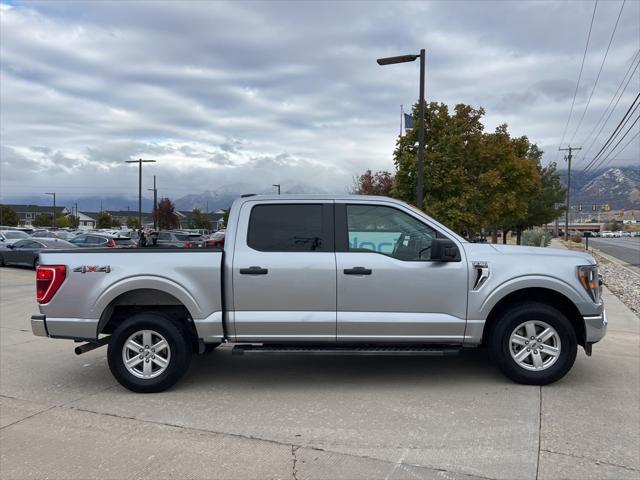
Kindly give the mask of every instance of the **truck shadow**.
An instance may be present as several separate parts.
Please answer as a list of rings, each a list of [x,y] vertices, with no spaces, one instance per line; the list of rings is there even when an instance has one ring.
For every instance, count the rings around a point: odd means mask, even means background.
[[[510,383],[490,361],[486,351],[482,349],[463,351],[460,355],[444,357],[349,356],[278,354],[268,354],[258,353],[232,356],[229,348],[223,348],[212,353],[194,358],[189,372],[180,383],[179,389],[191,388],[198,384],[214,384],[229,387],[250,385],[254,388],[271,388],[277,385],[305,389],[312,386],[316,388],[334,388],[341,385],[368,386],[396,384],[405,387],[409,385],[430,386],[473,382],[484,383],[488,382]]]

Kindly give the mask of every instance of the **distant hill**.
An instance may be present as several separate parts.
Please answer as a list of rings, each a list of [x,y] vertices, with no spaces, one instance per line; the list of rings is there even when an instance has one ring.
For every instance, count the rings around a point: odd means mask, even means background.
[[[592,172],[572,171],[571,180],[571,201],[572,205],[581,204],[589,205],[594,204],[609,204],[612,209],[640,209],[640,166],[629,166],[625,167],[612,167]],[[566,171],[560,171],[562,182],[566,184]]]

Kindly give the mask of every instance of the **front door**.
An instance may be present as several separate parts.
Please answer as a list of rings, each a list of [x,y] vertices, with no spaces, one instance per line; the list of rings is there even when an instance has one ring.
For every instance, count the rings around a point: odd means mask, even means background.
[[[307,201],[275,201],[269,204],[252,202],[243,203],[239,215],[232,266],[233,294],[233,304],[230,308],[235,326],[236,340],[260,342],[279,341],[336,341],[336,270],[333,227],[333,202]]]
[[[435,262],[430,260],[430,246],[432,239],[447,236],[406,208],[378,203],[356,203],[352,204],[336,204],[336,252],[338,297],[337,302],[337,340],[342,341],[441,343],[462,343],[465,329],[467,301],[467,270],[463,250],[461,262]]]

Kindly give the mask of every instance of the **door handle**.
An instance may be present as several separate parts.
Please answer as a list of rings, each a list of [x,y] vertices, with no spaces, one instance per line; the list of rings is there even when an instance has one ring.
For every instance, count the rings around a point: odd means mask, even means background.
[[[343,271],[345,275],[371,275],[373,270],[362,267],[354,267],[350,269],[344,269],[344,271]]]
[[[260,266],[252,266],[248,268],[241,268],[240,270],[240,274],[247,275],[264,275],[268,274],[268,269],[259,267]]]

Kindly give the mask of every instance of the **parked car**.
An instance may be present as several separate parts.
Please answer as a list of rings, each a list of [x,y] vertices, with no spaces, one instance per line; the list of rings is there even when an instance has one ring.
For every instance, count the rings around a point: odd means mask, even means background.
[[[37,268],[39,255],[43,250],[62,249],[71,249],[76,248],[74,245],[64,240],[48,238],[36,238],[32,239],[24,239],[11,244],[5,249],[0,250],[0,266],[9,265],[17,265]]]
[[[222,248],[224,247],[226,232],[225,230],[220,230],[211,235],[210,239],[205,240],[203,246],[209,248]]]
[[[165,230],[158,232],[156,245],[159,247],[189,248],[201,246],[202,242],[202,237],[198,234],[192,234],[176,231],[168,231]]]
[[[139,249],[129,252],[107,249],[66,252],[43,251],[37,275],[37,299],[41,314],[30,317],[34,335],[87,341],[76,349],[77,354],[108,344],[107,358],[110,370],[123,386],[137,392],[158,392],[172,386],[187,371],[195,345],[200,353],[224,342],[236,342],[233,353],[448,355],[485,344],[495,364],[514,382],[539,385],[551,383],[565,376],[575,361],[578,344],[591,356],[593,345],[605,336],[607,325],[596,261],[589,253],[547,248],[471,243],[425,214],[398,200],[378,196],[277,195],[239,197],[231,208],[225,251],[202,249]]]
[[[128,237],[117,236],[101,233],[88,233],[79,235],[71,239],[69,242],[81,248],[133,248],[137,246],[135,241]]]
[[[68,241],[74,238],[76,235],[68,231],[62,230],[51,231],[47,230],[34,231],[34,232],[31,236],[34,238],[56,238]]]
[[[29,234],[19,230],[0,230],[0,244],[4,247],[11,244],[15,243],[20,240],[31,238]]]

